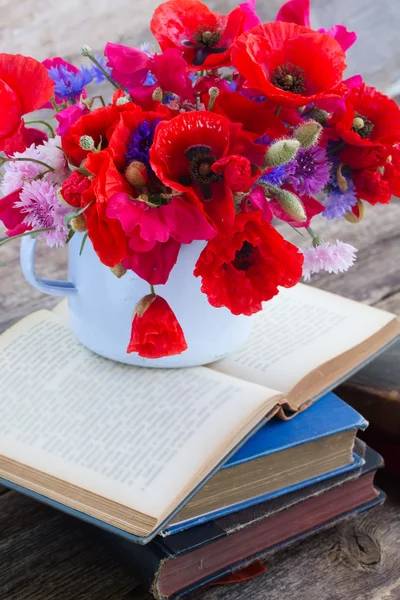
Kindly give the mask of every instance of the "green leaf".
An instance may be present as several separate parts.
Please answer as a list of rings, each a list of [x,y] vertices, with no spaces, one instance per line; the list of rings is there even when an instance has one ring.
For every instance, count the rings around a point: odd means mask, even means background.
[[[81,246],[80,249],[79,256],[81,256],[83,252],[86,241],[88,236],[88,232],[86,232],[82,240]]]
[[[64,218],[64,223],[67,227],[69,225],[70,221],[74,218],[79,216],[84,213],[85,210],[89,207],[92,202],[91,200],[85,207],[84,207],[78,211],[68,213]]]

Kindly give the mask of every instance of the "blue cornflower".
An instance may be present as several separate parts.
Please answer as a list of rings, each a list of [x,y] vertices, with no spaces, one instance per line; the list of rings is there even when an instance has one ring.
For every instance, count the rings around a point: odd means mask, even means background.
[[[286,173],[286,165],[281,165],[274,168],[270,173],[262,175],[260,179],[264,182],[273,185],[277,186],[281,185],[285,177]]]
[[[149,167],[149,154],[153,141],[156,127],[160,121],[157,119],[151,122],[146,120],[139,124],[136,130],[131,135],[127,147],[127,151],[125,155],[127,162],[138,161]]]
[[[351,208],[356,205],[357,201],[354,190],[354,185],[352,184],[345,192],[340,191],[338,188],[332,189],[326,197],[324,201],[325,205],[325,209],[322,216],[329,220],[338,219],[342,219]]]
[[[55,95],[64,100],[72,102],[77,101],[87,85],[92,81],[94,76],[91,69],[83,67],[76,72],[70,71],[64,64],[49,68],[48,73],[55,85],[54,87]]]

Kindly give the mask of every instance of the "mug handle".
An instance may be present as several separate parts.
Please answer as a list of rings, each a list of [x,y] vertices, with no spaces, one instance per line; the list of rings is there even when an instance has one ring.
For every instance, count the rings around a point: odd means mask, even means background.
[[[77,289],[71,282],[65,281],[56,281],[43,279],[36,276],[35,267],[35,260],[37,239],[27,236],[22,238],[21,242],[20,259],[21,267],[25,278],[31,286],[43,293],[56,296],[73,296],[77,294]]]

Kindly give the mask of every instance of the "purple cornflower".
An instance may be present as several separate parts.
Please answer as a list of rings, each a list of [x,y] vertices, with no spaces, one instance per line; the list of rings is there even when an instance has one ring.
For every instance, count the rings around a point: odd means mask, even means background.
[[[314,195],[321,191],[327,184],[330,178],[330,164],[325,150],[321,147],[315,146],[308,149],[300,148],[297,153],[295,158],[286,166],[286,179],[288,183],[292,184],[295,191],[301,195]]]
[[[59,65],[50,67],[48,70],[48,74],[55,84],[54,89],[55,95],[61,99],[71,102],[76,102],[84,91],[85,86],[92,82],[92,81],[95,76],[92,69],[83,67],[75,72],[69,69],[67,65]]]
[[[129,140],[125,157],[128,163],[135,161],[141,162],[149,168],[149,153],[153,142],[155,130],[160,120],[155,120],[151,122],[145,120],[137,127],[136,131],[132,133]]]
[[[260,177],[260,180],[266,183],[277,186],[281,185],[286,175],[286,165],[281,165],[276,167],[269,173],[265,174]]]
[[[68,236],[69,231],[64,222],[64,218],[71,211],[70,207],[61,204],[57,196],[57,187],[44,179],[34,180],[25,183],[19,197],[19,201],[14,205],[21,208],[22,212],[26,214],[24,222],[32,227],[33,231],[46,228],[54,228],[50,231],[41,233],[39,237],[45,240],[47,244],[51,247],[64,245]]]
[[[106,78],[104,74],[100,68],[94,65],[89,69],[86,68],[86,70],[91,72],[92,76],[93,83],[99,84],[103,82]],[[96,56],[97,63],[98,62],[107,74],[111,75],[111,68],[107,67],[105,58],[101,56]]]

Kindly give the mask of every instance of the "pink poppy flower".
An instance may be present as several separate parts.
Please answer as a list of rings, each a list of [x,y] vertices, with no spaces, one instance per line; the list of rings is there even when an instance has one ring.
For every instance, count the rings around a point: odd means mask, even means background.
[[[56,133],[61,136],[67,133],[70,127],[82,116],[90,112],[88,108],[85,104],[79,103],[70,106],[56,114],[55,117],[59,124]]]
[[[289,2],[285,3],[278,12],[276,17],[276,21],[283,21],[305,26],[310,28],[310,0],[289,0]],[[348,31],[343,25],[335,25],[328,30],[321,28],[317,32],[326,33],[335,39],[345,51],[353,45],[357,39],[357,33]]]

